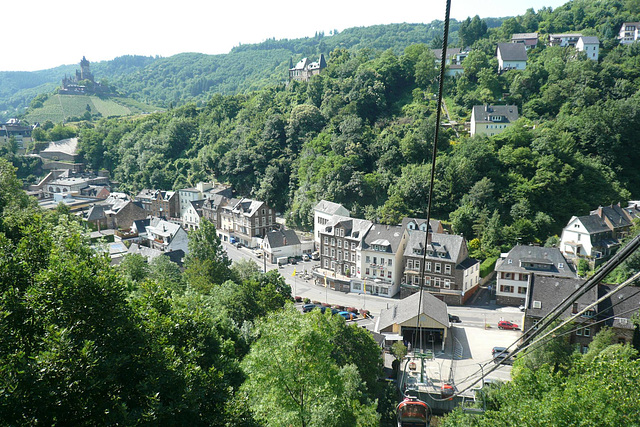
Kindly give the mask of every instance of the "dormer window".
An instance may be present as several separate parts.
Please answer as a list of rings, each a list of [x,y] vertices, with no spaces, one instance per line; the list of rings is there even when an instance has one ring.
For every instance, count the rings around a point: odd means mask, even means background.
[[[508,259],[507,262],[508,264],[512,264],[513,262],[513,260],[512,259]]]

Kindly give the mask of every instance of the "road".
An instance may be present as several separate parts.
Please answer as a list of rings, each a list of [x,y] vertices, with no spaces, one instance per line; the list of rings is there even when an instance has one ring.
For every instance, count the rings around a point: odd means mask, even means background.
[[[486,299],[479,299],[477,305],[457,306],[448,306],[448,312],[460,317],[462,323],[452,324],[449,330],[451,335],[452,347],[447,349],[441,361],[443,369],[448,372],[450,365],[454,364],[454,383],[460,391],[478,377],[480,373],[492,366],[491,349],[495,346],[508,347],[520,338],[521,332],[498,330],[497,323],[501,320],[509,320],[519,325],[523,324],[523,314],[518,308],[497,306]],[[335,291],[315,284],[313,279],[303,280],[304,271],[310,272],[318,263],[317,261],[299,262],[295,265],[288,264],[279,268],[277,265],[266,262],[256,256],[255,252],[247,248],[237,248],[230,244],[223,242],[229,257],[234,262],[243,259],[252,259],[262,270],[266,266],[267,271],[277,269],[291,287],[293,295],[324,303],[343,305],[341,306],[369,309],[374,319],[364,319],[360,318],[355,321],[358,325],[374,330],[374,323],[382,310],[392,307],[400,299]],[[491,373],[488,377],[504,381],[510,380],[511,366],[503,366]],[[454,346],[462,349],[460,358],[453,358]],[[292,276],[295,268],[296,275]]]

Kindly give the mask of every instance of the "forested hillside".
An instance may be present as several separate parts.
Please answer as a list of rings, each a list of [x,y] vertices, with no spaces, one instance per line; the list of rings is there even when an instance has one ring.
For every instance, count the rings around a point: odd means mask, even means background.
[[[274,86],[244,95],[214,95],[202,109],[191,104],[137,121],[105,121],[81,132],[81,146],[93,168],[106,168],[132,192],[144,188],[177,188],[214,177],[232,184],[239,194],[255,196],[286,212],[291,225],[310,228],[313,204],[323,198],[342,203],[356,215],[388,223],[398,223],[404,215],[425,216],[435,115],[434,86],[437,72],[429,45],[418,44],[407,47],[404,52],[336,49],[329,54],[327,71],[307,83]],[[440,133],[433,216],[451,222],[455,232],[464,234],[476,250],[475,255],[483,257],[505,244],[544,242],[563,227],[572,215],[581,215],[601,205],[639,197],[640,179],[637,129],[640,124],[639,45],[618,46],[613,34],[607,38],[597,30],[636,16],[624,9],[616,10],[611,2],[573,2],[553,12],[545,10],[505,21],[502,26],[475,37],[473,51],[463,64],[464,75],[446,82],[450,112],[464,121],[474,103],[516,103],[523,117],[516,125],[496,137],[456,137],[450,129]],[[582,18],[593,27],[580,29],[600,35],[603,45],[600,62],[591,61],[571,48],[547,47],[543,44],[529,53],[528,69],[498,74],[493,49],[495,42],[509,39],[513,30],[572,29],[561,18],[580,9],[589,13]]]

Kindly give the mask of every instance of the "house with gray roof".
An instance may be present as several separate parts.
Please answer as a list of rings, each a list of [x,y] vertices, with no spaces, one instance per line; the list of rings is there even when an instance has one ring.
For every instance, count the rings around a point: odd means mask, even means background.
[[[314,240],[316,244],[316,249],[319,250],[320,246],[320,231],[331,219],[335,215],[346,217],[350,217],[350,212],[340,204],[321,199],[314,208]]]
[[[444,302],[427,291],[423,291],[421,296],[419,292],[401,300],[389,308],[382,311],[375,324],[374,331],[384,334],[394,334],[401,335],[404,341],[408,342],[416,349],[420,348],[420,342],[425,350],[427,344],[440,344],[444,350],[444,344],[446,340],[449,324],[447,306]]]
[[[152,218],[149,226],[146,227],[147,237],[146,245],[151,248],[164,252],[169,252],[177,250],[182,250],[186,255],[188,252],[188,234],[180,225],[157,218]]]
[[[538,42],[538,34],[536,31],[531,33],[513,33],[511,39],[511,43],[519,43],[524,45],[526,50],[532,49],[536,47]]]
[[[357,254],[360,249],[367,233],[373,224],[367,220],[333,215],[329,221],[320,230],[321,243],[320,248],[320,267],[314,270],[314,274],[319,281],[324,281],[333,289],[347,292],[351,290],[351,279],[358,277],[357,269],[360,265],[357,260]]]
[[[426,233],[418,230],[408,232],[409,234],[403,256],[403,276],[401,286],[401,297],[405,298],[419,291],[421,286],[433,295],[451,305],[461,305],[476,291],[479,283],[479,261],[469,258],[466,241],[462,236],[449,234],[431,233],[425,248],[425,241]]]
[[[402,222],[401,225],[402,228],[411,231],[415,230],[428,231],[426,219],[415,218],[405,217]],[[430,231],[434,233],[444,233],[445,231],[441,221],[434,219],[430,219],[429,223],[430,225]]]
[[[559,249],[536,246],[517,245],[506,254],[502,254],[501,258],[497,260],[495,268],[497,281],[496,286],[496,299],[498,304],[519,306],[525,303],[532,274],[557,278],[565,278],[576,279],[577,276],[572,266],[564,257]]]
[[[571,47],[575,47],[580,37],[582,37],[582,33],[562,33],[558,34],[549,34],[549,46]]]
[[[569,336],[570,343],[578,346],[581,352],[586,352],[593,337],[605,326],[611,328],[615,335],[618,343],[632,343],[635,325],[632,319],[640,310],[640,293],[636,287],[625,288],[607,298],[607,294],[615,287],[600,284],[579,297],[567,310],[560,315],[560,319],[564,320],[574,316],[572,330]],[[559,302],[564,300],[583,285],[585,281],[581,279],[560,278],[533,274],[531,278],[529,292],[525,305],[525,317],[523,329],[524,333],[531,329],[543,318],[556,308]],[[577,314],[587,308],[589,309],[577,317]],[[594,304],[601,299],[600,303]]]
[[[470,127],[470,136],[477,135],[495,136],[514,124],[519,118],[518,108],[514,105],[480,105],[473,107],[472,111]]]
[[[263,254],[270,263],[275,264],[278,257],[298,257],[302,256],[301,242],[294,230],[288,229],[278,229],[266,233],[265,237],[262,244]]]
[[[620,246],[622,238],[626,237],[629,233],[634,220],[640,218],[640,205],[632,204],[624,208],[619,204],[599,207],[588,215],[572,217],[569,222],[564,228],[561,235],[560,250],[567,258],[586,258],[596,260],[605,259],[612,255]]]
[[[469,49],[455,48],[447,47],[447,57],[445,63],[447,67],[445,74],[447,76],[455,76],[464,72],[462,66],[462,62],[469,54]],[[436,59],[436,66],[440,66],[442,59],[442,49],[431,49],[431,51],[434,55]]]
[[[527,51],[523,43],[498,43],[496,51],[496,55],[498,60],[498,73],[510,70],[522,70],[526,69],[527,57]]]
[[[569,296],[577,289],[585,283],[583,279],[563,278],[534,274],[531,277],[525,305],[525,312],[523,330],[525,334],[547,315],[552,312],[559,303]],[[595,307],[576,318],[574,327],[581,326],[581,329],[577,329],[569,335],[570,344],[579,345],[581,350],[586,349],[592,338],[599,330],[600,326],[596,323],[598,306]],[[573,305],[560,315],[561,320],[567,319],[593,303],[597,300],[598,289],[594,287],[579,298]]]
[[[578,40],[576,44],[576,48],[577,50],[585,53],[590,60],[598,61],[599,57],[599,48],[600,42],[598,37],[592,36],[581,36]]]
[[[357,275],[360,280],[351,280],[351,291],[355,293],[364,293],[388,297],[393,297],[399,290],[402,279],[404,247],[409,234],[402,226],[392,226],[380,224],[372,224],[362,242],[360,251],[354,254],[356,261],[360,261],[357,267]]]

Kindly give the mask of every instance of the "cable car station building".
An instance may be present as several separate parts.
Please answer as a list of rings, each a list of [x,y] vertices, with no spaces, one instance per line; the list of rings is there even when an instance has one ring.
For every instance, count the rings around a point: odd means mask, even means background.
[[[404,341],[411,344],[412,348],[427,350],[444,350],[449,324],[447,306],[444,302],[427,291],[422,291],[422,298],[420,302],[420,291],[400,301],[388,309],[382,311],[376,323],[375,331],[384,334],[396,334],[401,335]]]

